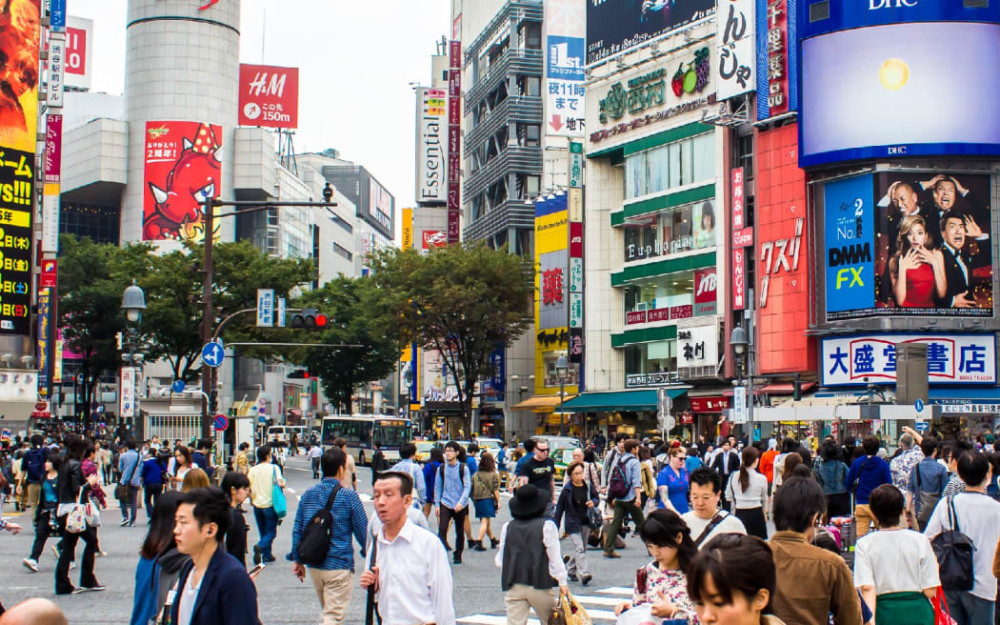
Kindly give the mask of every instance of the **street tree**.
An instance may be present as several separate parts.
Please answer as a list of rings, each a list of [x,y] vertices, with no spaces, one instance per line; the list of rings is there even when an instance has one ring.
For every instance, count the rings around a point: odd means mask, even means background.
[[[96,389],[100,378],[105,372],[117,369],[121,362],[116,339],[118,333],[126,330],[126,320],[121,308],[123,292],[133,279],[144,280],[152,265],[151,248],[147,245],[133,245],[121,247],[111,244],[98,244],[87,238],[78,239],[64,234],[60,239],[59,315],[65,348],[80,357],[80,372],[83,401],[77,411],[87,420],[90,415],[90,409],[96,398]]]
[[[372,278],[378,290],[381,331],[388,336],[395,335],[401,344],[415,342],[426,350],[438,350],[457,389],[464,433],[471,433],[471,401],[477,381],[487,372],[490,354],[500,346],[508,346],[522,335],[529,326],[534,292],[532,263],[504,250],[494,250],[482,244],[467,245],[452,245],[434,250],[424,255],[415,250],[385,250],[371,257]]]

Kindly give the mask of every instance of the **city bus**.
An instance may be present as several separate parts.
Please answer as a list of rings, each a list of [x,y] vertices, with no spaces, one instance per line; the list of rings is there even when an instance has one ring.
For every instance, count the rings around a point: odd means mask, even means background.
[[[323,447],[331,446],[338,437],[347,440],[347,452],[354,457],[357,464],[368,464],[374,451],[373,444],[378,441],[387,460],[393,462],[399,459],[399,448],[404,444],[411,441],[413,436],[411,423],[409,419],[380,415],[358,415],[348,416],[323,417],[322,436]]]

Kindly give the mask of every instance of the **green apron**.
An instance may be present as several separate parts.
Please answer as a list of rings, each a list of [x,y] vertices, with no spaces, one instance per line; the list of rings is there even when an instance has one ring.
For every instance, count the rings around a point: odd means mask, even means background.
[[[935,621],[934,611],[931,603],[922,592],[898,592],[879,595],[876,597],[875,616],[875,625],[898,625],[902,623],[909,625],[934,625]]]

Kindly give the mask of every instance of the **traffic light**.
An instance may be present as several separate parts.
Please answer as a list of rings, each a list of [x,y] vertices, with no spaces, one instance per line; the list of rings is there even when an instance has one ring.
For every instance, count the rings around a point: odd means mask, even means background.
[[[309,371],[306,369],[300,369],[292,371],[288,374],[287,379],[308,379],[311,377]]]
[[[323,329],[328,325],[328,319],[327,315],[319,312],[313,308],[307,308],[296,314],[292,317],[291,328],[312,330]]]

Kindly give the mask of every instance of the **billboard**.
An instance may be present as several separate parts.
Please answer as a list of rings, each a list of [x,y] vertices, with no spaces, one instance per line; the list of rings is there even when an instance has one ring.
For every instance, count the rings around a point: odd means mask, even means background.
[[[825,186],[826,285],[828,321],[873,316],[896,316],[992,317],[993,313],[993,281],[991,237],[992,216],[988,202],[991,195],[989,176],[925,171],[882,173],[833,182]]]
[[[585,106],[584,68],[586,61],[586,2],[582,0],[547,0],[544,7],[544,19],[546,55],[545,76],[545,133],[552,136],[583,137],[586,125]]]
[[[865,335],[824,339],[822,343],[822,386],[864,385],[870,383],[893,383],[896,379],[896,343],[923,343],[927,345],[927,363],[929,384],[996,384],[996,360],[994,335],[918,335],[892,334],[888,335]]]
[[[242,126],[252,126],[291,129],[297,128],[299,85],[299,69],[294,68],[241,64],[239,80],[239,112],[238,123]]]
[[[93,39],[93,21],[89,19],[76,18],[71,16],[68,20],[68,25],[66,29],[65,82],[66,86],[89,91],[91,84],[91,56],[88,51]]]
[[[569,253],[568,244],[569,229],[566,193],[561,193],[536,200],[535,206],[535,257],[536,265],[535,286],[537,293],[535,307],[536,329],[543,330],[567,326],[568,320]]]
[[[221,148],[222,126],[189,121],[147,121],[145,127],[144,150],[144,178],[145,182],[143,232],[143,241],[173,240],[198,242],[204,239],[204,202],[206,198],[219,197],[221,190]],[[219,237],[219,225],[216,221],[215,237]]]
[[[447,204],[447,92],[443,90],[423,88],[418,88],[417,93],[417,120],[416,161],[417,165],[416,188],[417,202],[421,204]]]
[[[804,167],[849,160],[930,155],[1000,155],[1000,95],[1000,24],[928,22],[874,26],[816,36],[802,42],[800,164]],[[947,46],[928,46],[927,41],[947,41]]]
[[[795,81],[789,81],[789,76],[796,77],[798,70],[797,27],[795,16],[797,2],[784,0],[756,0],[757,60],[757,119],[762,120],[798,109],[798,91],[795,87]]]
[[[591,64],[632,48],[682,26],[715,14],[715,0],[603,0],[587,2],[587,63]]]
[[[716,30],[717,71],[717,96],[720,101],[757,89],[754,75],[756,68],[756,47],[754,10],[755,0],[717,0],[716,7],[718,26]]]
[[[797,128],[792,124],[759,132],[757,143],[759,162],[770,164],[758,168],[755,216],[757,232],[756,251],[757,307],[759,311],[756,342],[758,367],[761,374],[796,373],[816,370],[816,342],[807,335],[810,321],[810,304],[813,293],[810,282],[812,278],[806,175],[798,166]]]

